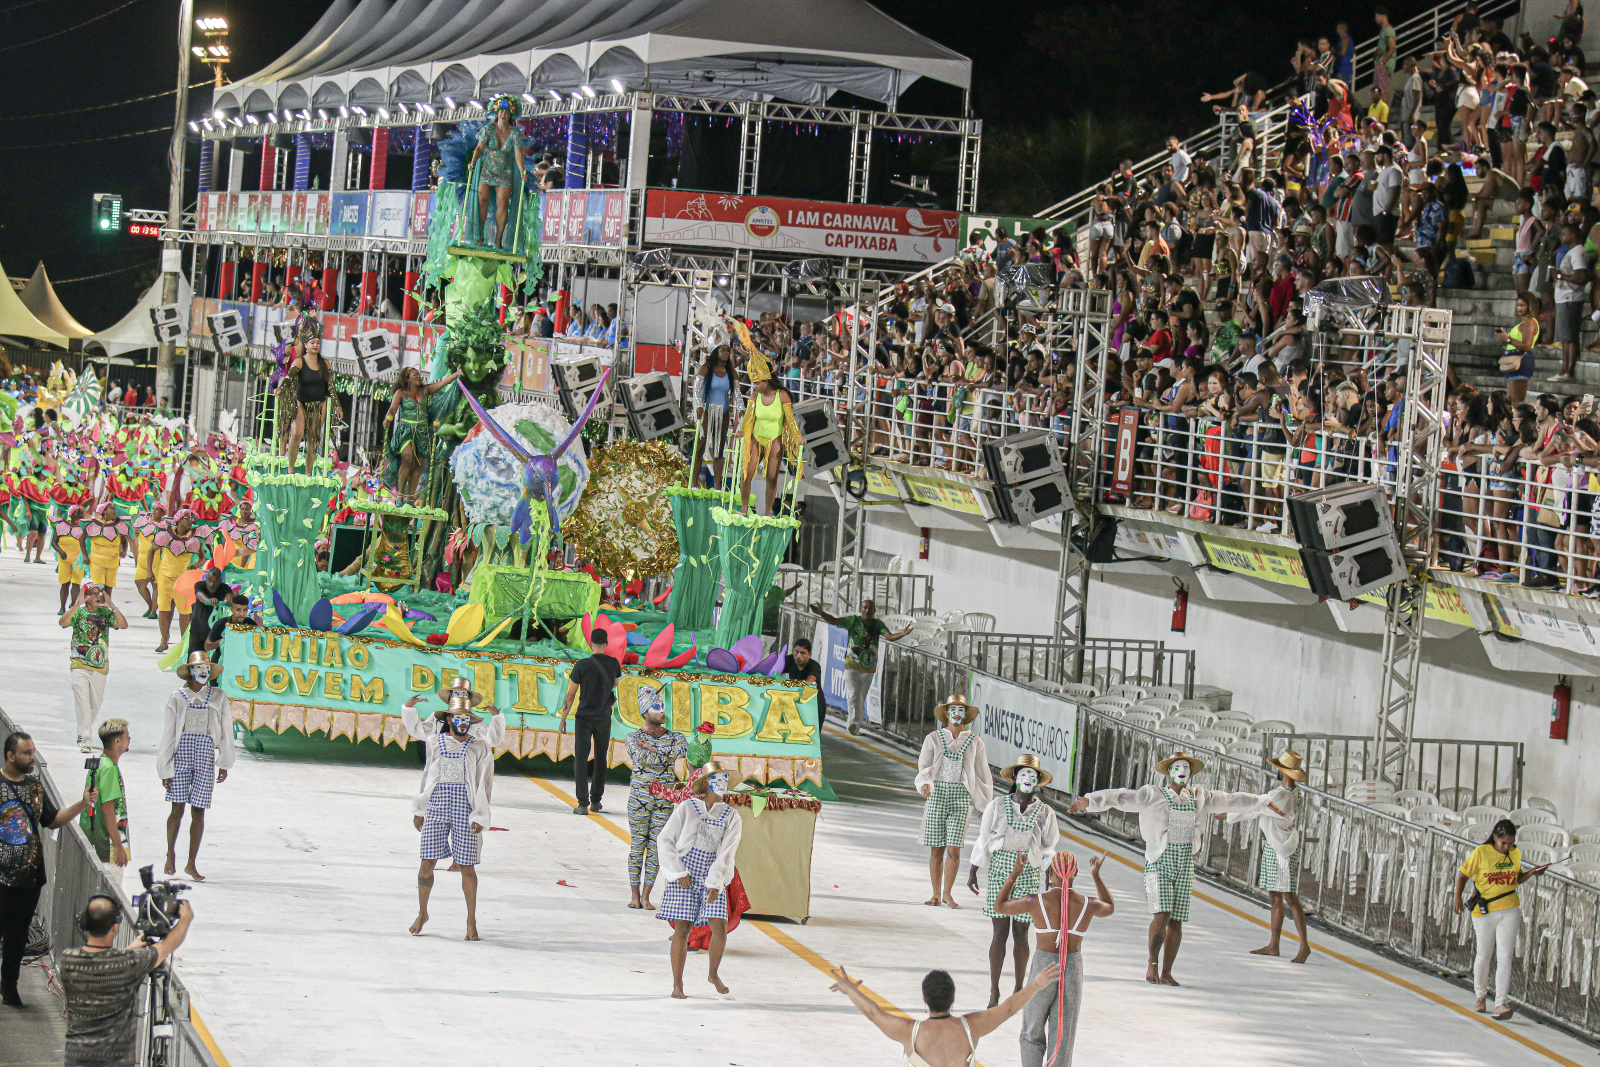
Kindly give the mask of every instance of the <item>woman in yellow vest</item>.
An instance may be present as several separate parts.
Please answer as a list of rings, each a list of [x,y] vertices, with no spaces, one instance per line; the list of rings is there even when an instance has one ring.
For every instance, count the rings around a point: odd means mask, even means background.
[[[157,530],[151,546],[150,569],[156,580],[157,606],[161,642],[156,650],[159,654],[169,649],[170,625],[175,604],[174,585],[179,576],[199,566],[210,531],[197,527],[194,512],[184,507]],[[189,614],[179,610],[179,634],[187,633],[190,618]]]
[[[117,514],[115,502],[108,499],[101,504],[94,516],[85,521],[84,528],[88,549],[90,580],[110,590],[115,587],[121,560],[129,551],[129,525]]]
[[[739,433],[744,455],[740,498],[746,515],[750,509],[750,486],[758,471],[764,471],[766,482],[766,514],[772,514],[779,487],[779,466],[785,452],[796,469],[797,478],[803,442],[796,423],[789,394],[773,381],[771,364],[765,355],[756,349],[744,324],[729,319],[747,357],[747,373],[753,389],[747,401]]]
[[[138,516],[134,521],[136,566],[135,581],[136,590],[148,605],[143,617],[149,619],[157,618],[156,604],[150,584],[153,576],[151,562],[154,538],[166,517],[166,506],[158,500],[153,503],[148,513]]]
[[[237,544],[237,554],[231,562],[233,566],[246,570],[254,569],[254,562],[260,539],[260,527],[253,514],[252,506],[249,500],[243,498],[237,504],[233,514],[222,516],[218,527],[223,536]]]
[[[83,508],[79,505],[72,505],[67,509],[65,518],[55,522],[53,544],[58,560],[58,580],[60,584],[60,606],[57,614],[65,614],[70,595],[73,602],[77,599],[76,589],[84,578],[81,561],[84,533],[82,524]]]

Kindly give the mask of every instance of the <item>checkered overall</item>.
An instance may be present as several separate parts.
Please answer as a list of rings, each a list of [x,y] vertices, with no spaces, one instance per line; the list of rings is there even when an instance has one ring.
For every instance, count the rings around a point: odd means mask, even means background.
[[[440,775],[430,796],[422,830],[421,858],[425,860],[451,859],[463,866],[477,865],[480,858],[481,836],[471,832],[471,803],[466,784],[466,752],[473,741],[469,737],[453,754],[447,744],[445,731],[435,734]]]
[[[1169,807],[1168,842],[1161,856],[1145,867],[1145,886],[1149,908],[1152,914],[1166,913],[1172,921],[1183,922],[1189,921],[1194,877],[1194,843],[1196,836],[1196,805],[1192,790],[1185,790],[1181,797],[1166,786],[1162,786]]]

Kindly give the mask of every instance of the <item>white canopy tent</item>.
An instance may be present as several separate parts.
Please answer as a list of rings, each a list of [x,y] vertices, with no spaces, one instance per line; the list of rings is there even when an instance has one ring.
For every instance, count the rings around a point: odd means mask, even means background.
[[[217,93],[215,107],[226,112],[265,114],[273,110],[426,103],[449,106],[446,100],[486,99],[496,93],[570,92],[590,83],[607,92],[613,79],[631,91],[641,88],[723,98],[774,99],[821,105],[839,89],[892,105],[913,81],[925,77],[966,89],[971,81],[971,60],[907,28],[863,0],[670,0],[646,6],[633,0],[337,0],[301,41],[269,66]]]
[[[157,280],[126,315],[114,325],[87,338],[85,342],[85,351],[98,349],[108,356],[117,356],[127,352],[157,347],[158,343],[150,315],[151,310],[161,305],[161,281]],[[190,310],[192,291],[188,279],[179,274],[180,288],[178,303],[182,316],[187,320]]]

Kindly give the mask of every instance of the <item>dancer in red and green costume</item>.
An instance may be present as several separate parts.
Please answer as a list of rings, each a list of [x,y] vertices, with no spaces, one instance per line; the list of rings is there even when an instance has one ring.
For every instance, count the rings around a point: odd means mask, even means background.
[[[15,496],[24,503],[27,538],[24,544],[24,561],[27,562],[30,551],[34,557],[33,562],[43,564],[42,553],[45,546],[49,517],[50,501],[45,488],[49,478],[44,472],[41,457],[30,447],[24,452],[22,465],[14,489]]]

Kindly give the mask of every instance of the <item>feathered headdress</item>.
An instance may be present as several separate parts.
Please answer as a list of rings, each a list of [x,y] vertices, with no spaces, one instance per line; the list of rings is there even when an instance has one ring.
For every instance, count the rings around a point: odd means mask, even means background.
[[[738,346],[747,358],[747,376],[752,383],[768,380],[773,377],[773,370],[770,362],[755,344],[746,324],[737,318],[728,317],[725,321],[734,334]]]
[[[512,122],[516,122],[520,116],[521,103],[518,98],[508,93],[501,93],[490,99],[486,114],[492,116],[501,109],[510,109]]]

